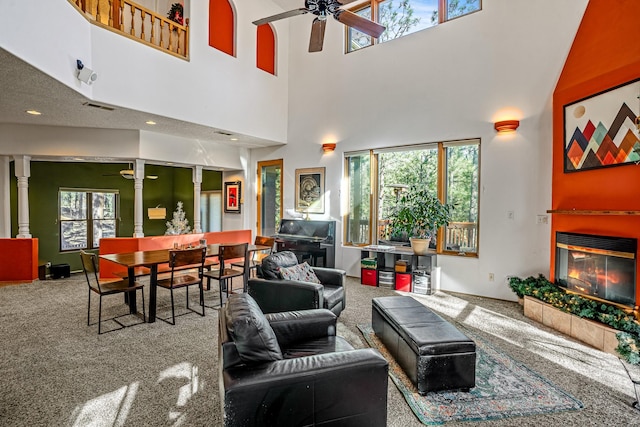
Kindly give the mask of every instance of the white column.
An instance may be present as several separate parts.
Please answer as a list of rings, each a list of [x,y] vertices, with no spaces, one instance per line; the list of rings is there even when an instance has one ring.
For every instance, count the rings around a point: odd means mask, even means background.
[[[143,226],[143,192],[144,168],[145,164],[144,160],[136,159],[134,163],[134,230],[133,237],[144,237]]]
[[[0,156],[0,202],[2,205],[0,216],[0,238],[11,238],[11,216],[10,193],[10,185],[11,181],[10,176],[10,160],[9,156]]]
[[[201,223],[200,202],[200,198],[202,178],[202,166],[194,166],[193,169],[194,196],[194,218],[193,233],[202,233]]]
[[[31,238],[32,236],[29,229],[29,208],[28,185],[28,180],[30,176],[30,156],[14,156],[15,164],[15,174],[17,178],[18,196],[18,231],[17,238]]]

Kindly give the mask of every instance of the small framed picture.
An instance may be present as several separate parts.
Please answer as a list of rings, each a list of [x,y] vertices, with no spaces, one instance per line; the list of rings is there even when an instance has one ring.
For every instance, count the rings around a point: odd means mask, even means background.
[[[241,181],[237,181],[233,182],[224,182],[224,213],[241,213]]]
[[[324,213],[325,167],[318,168],[296,169],[295,174],[295,210],[299,212],[310,213]]]

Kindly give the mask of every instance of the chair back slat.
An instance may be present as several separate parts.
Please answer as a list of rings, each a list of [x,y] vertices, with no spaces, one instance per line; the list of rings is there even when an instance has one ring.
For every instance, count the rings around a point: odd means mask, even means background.
[[[225,266],[225,262],[228,262],[229,260],[242,258],[247,259],[247,255],[248,243],[240,243],[238,244],[220,245],[218,259],[219,257],[220,267],[224,270]]]
[[[83,269],[89,288],[95,287],[101,293],[100,282],[98,276],[99,269],[97,259],[97,255],[93,253],[87,252],[81,249],[80,253]]]
[[[255,241],[255,245],[268,246],[272,248],[275,242],[275,238],[271,237],[261,236],[256,236]]]
[[[173,269],[189,265],[194,265],[194,267],[200,267],[203,265],[206,255],[206,246],[201,248],[197,248],[181,250],[171,250],[170,255],[169,266]]]

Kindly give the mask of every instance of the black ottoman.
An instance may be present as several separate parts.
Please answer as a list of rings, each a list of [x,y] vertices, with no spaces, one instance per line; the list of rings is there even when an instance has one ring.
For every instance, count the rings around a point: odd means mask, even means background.
[[[476,347],[474,341],[469,338],[444,319],[411,297],[405,296],[378,297],[372,300],[372,326],[374,331],[417,388],[420,395],[431,391],[450,390],[460,390],[467,391],[475,386],[475,373]]]

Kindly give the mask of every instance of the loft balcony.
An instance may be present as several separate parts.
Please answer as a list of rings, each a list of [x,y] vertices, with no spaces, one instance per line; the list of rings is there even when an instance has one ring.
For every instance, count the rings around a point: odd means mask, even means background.
[[[75,8],[93,24],[117,33],[128,38],[183,59],[189,59],[189,18],[184,18],[184,25],[178,22],[168,18],[163,15],[128,0],[68,0]]]

